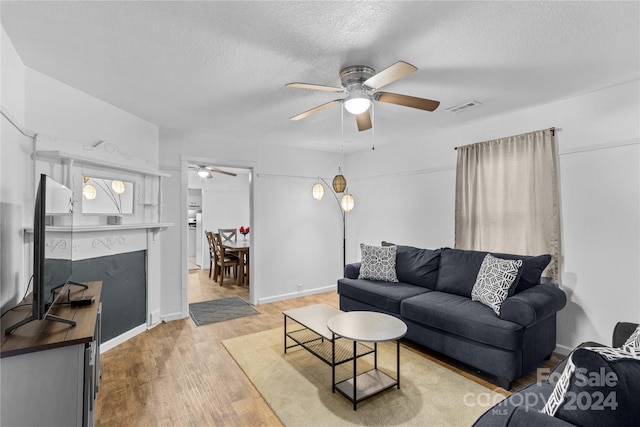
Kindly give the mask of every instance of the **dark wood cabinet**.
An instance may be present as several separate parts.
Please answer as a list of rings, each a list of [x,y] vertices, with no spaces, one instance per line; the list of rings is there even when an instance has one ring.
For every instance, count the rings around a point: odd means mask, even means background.
[[[71,299],[90,296],[96,297],[93,304],[83,306],[57,305],[51,309],[51,313],[76,322],[76,326],[50,321],[34,321],[20,327],[7,336],[3,332],[0,352],[1,390],[1,400],[0,425],[23,426],[92,426],[95,409],[95,398],[98,391],[100,374],[101,292],[102,282],[89,282],[87,290],[71,285],[69,295]],[[13,309],[2,318],[2,325],[11,325],[30,314],[29,307]]]

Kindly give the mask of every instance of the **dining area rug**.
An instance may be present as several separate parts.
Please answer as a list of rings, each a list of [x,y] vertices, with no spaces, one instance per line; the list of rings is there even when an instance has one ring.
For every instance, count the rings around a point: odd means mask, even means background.
[[[415,350],[401,344],[400,389],[392,388],[359,403],[355,412],[351,402],[337,392],[333,394],[331,388],[332,377],[331,367],[300,347],[289,349],[284,354],[283,329],[278,328],[267,331],[229,339],[221,342],[273,410],[285,426],[293,426],[469,426],[485,411],[505,397],[428,359]],[[378,368],[395,377],[396,346],[395,342],[378,343]],[[336,376],[338,380],[350,377],[354,366],[350,361],[337,367]],[[372,369],[373,356],[368,356],[357,361],[358,371]]]
[[[260,314],[254,307],[239,296],[225,298],[189,304],[189,313],[194,323],[198,326],[230,320],[253,315]]]

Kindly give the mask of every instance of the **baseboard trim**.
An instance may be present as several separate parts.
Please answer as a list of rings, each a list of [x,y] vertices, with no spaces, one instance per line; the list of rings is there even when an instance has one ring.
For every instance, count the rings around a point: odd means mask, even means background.
[[[160,316],[161,321],[164,322],[176,320],[179,320],[185,318],[189,316],[188,311],[185,316],[182,312],[175,312],[169,314]]]
[[[573,348],[558,344],[557,343],[555,352],[565,355],[565,356],[569,354],[573,349]]]
[[[266,298],[258,298],[258,304],[265,304],[285,300],[305,296],[331,291],[335,291],[337,289],[337,285],[332,285],[325,287],[321,288],[317,288],[303,291],[284,294],[274,296]]]
[[[100,352],[101,354],[117,346],[138,335],[147,330],[147,324],[142,324],[124,333],[105,342],[100,345]]]

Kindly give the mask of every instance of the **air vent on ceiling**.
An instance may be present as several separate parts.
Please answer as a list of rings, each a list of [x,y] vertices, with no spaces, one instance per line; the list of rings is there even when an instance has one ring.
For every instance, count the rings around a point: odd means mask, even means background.
[[[481,105],[481,103],[477,101],[470,101],[453,107],[447,108],[447,110],[448,111],[455,113],[472,108],[477,107],[475,106]]]

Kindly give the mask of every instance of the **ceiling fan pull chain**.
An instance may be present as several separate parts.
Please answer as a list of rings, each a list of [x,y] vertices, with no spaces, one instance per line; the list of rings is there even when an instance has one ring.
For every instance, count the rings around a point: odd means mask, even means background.
[[[344,110],[345,109],[341,108],[341,153],[344,153]]]
[[[376,150],[375,149],[375,126],[372,125],[371,131],[372,141],[372,151]],[[375,122],[375,109],[373,103],[372,103],[370,107],[371,111],[371,116],[372,124],[376,123]]]

